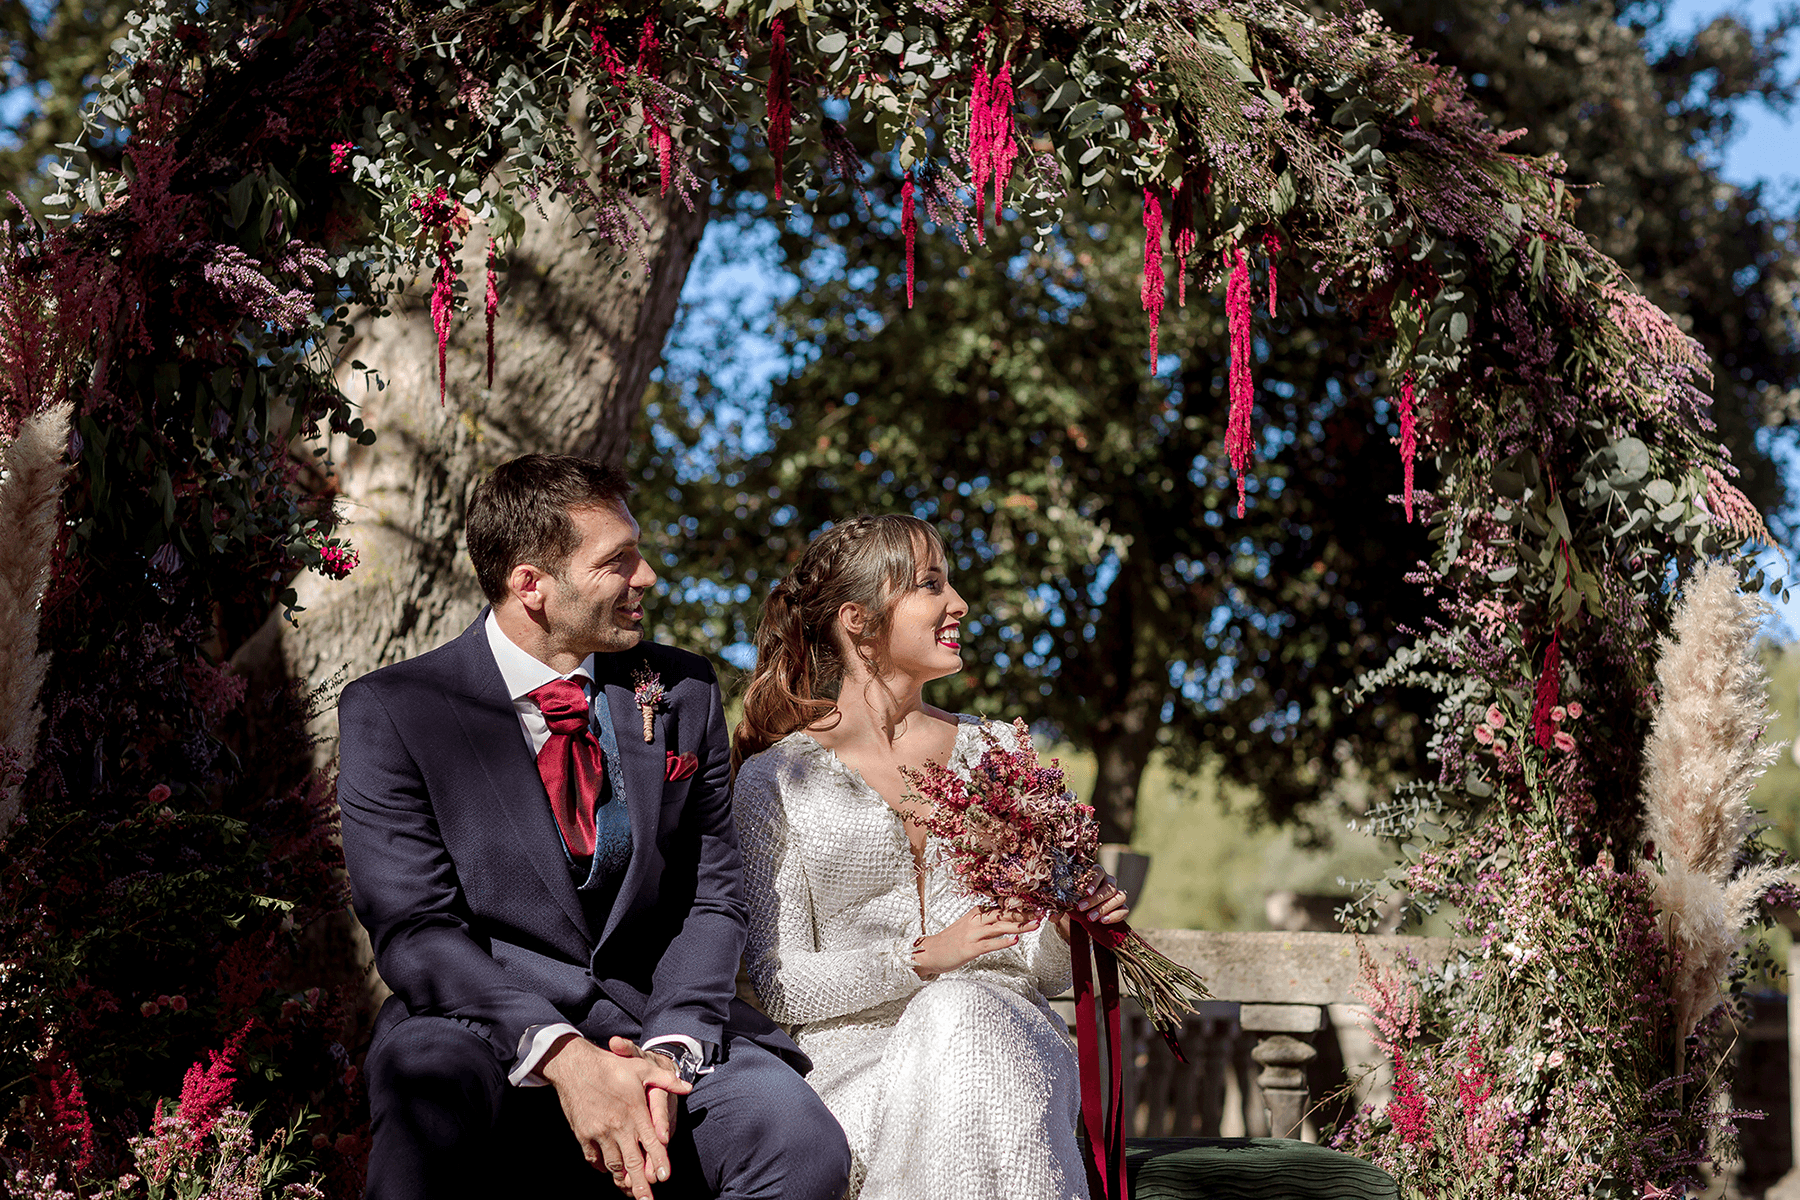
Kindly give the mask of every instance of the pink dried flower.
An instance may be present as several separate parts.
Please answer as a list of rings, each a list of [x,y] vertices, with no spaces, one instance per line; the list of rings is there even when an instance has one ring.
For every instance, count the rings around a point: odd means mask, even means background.
[[[1704,503],[1712,523],[1723,528],[1744,539],[1753,539],[1768,545],[1774,544],[1761,515],[1752,502],[1714,467],[1707,465],[1701,468],[1709,484]]]
[[[908,819],[936,839],[936,858],[948,865],[963,891],[993,908],[1017,908],[1048,913],[1068,913],[1105,878],[1097,862],[1098,827],[1093,808],[1076,800],[1057,761],[1042,765],[1023,721],[1014,721],[1010,747],[986,726],[981,731],[989,746],[965,777],[935,762],[918,771],[901,768],[909,789],[902,801],[911,808]],[[1075,914],[1073,918],[1098,947],[1116,955],[1125,986],[1178,1056],[1182,1014],[1207,994],[1200,978],[1157,952],[1124,922],[1096,923]]]
[[[1162,261],[1163,212],[1161,203],[1154,189],[1145,187],[1143,197],[1143,219],[1145,238],[1143,256],[1143,277],[1140,295],[1142,306],[1148,317],[1150,334],[1149,353],[1152,373],[1156,370],[1158,358],[1158,328],[1166,297],[1166,283]]]
[[[1414,513],[1413,502],[1416,452],[1417,448],[1414,385],[1412,373],[1408,371],[1403,378],[1399,403],[1400,427],[1400,450],[1403,466],[1403,503],[1407,522],[1412,523]]]
[[[1583,714],[1583,706],[1577,701],[1571,701],[1566,707],[1566,711],[1569,718],[1574,719],[1580,719]]]
[[[1250,361],[1252,356],[1250,327],[1251,315],[1250,285],[1246,255],[1240,246],[1225,252],[1225,261],[1231,269],[1227,287],[1227,303],[1230,349],[1229,384],[1230,404],[1225,446],[1237,477],[1238,499],[1237,516],[1244,516],[1246,473],[1252,451],[1252,432],[1253,386]]]
[[[1427,1113],[1428,1101],[1420,1088],[1416,1074],[1397,1049],[1393,1054],[1394,1072],[1393,1095],[1388,1104],[1389,1119],[1405,1144],[1422,1146],[1431,1144],[1433,1132]]]
[[[673,174],[673,146],[670,116],[663,104],[647,98],[641,103],[652,149],[658,161],[660,186],[659,195],[666,197]],[[652,17],[646,15],[641,33],[636,68],[638,74],[658,81],[662,79],[661,46]]]
[[[140,1004],[140,1015],[147,1018],[156,1016],[160,1010],[159,1006],[155,1000],[146,1000]]]
[[[310,286],[285,289],[274,282],[263,272],[263,264],[236,246],[219,244],[211,247],[201,275],[227,304],[239,310],[248,319],[269,324],[284,330],[291,330],[303,324],[312,310],[315,301]],[[311,265],[316,253],[305,258],[305,265]]]
[[[969,160],[975,200],[975,226],[978,242],[984,238],[983,204],[988,182],[992,181],[994,219],[997,225],[1000,218],[1005,185],[1010,176],[1017,151],[1012,115],[1013,91],[1010,79],[1010,67],[1004,58],[997,73],[990,77],[986,69],[982,47],[988,33],[984,29],[977,37],[969,110]]]
[[[458,206],[445,187],[440,185],[428,192],[417,192],[408,198],[408,204],[414,213],[422,229],[429,231],[442,229],[450,225],[456,216]]]
[[[901,226],[905,244],[905,260],[907,308],[913,307],[915,287],[915,242],[917,230],[914,195],[915,187],[913,180],[909,177],[904,181],[901,191],[902,208],[901,217]]]
[[[1474,736],[1477,742],[1490,747],[1495,741],[1494,731],[1485,724],[1478,724],[1474,730]]]
[[[1491,705],[1484,716],[1487,725],[1496,730],[1504,728],[1506,724],[1506,717],[1497,705]]]
[[[774,169],[774,198],[777,204],[782,203],[785,154],[790,136],[794,108],[789,94],[790,60],[786,39],[784,18],[777,15],[771,23],[770,44],[770,69],[766,105],[768,127],[766,137]]]
[[[196,1144],[208,1134],[229,1102],[234,1082],[232,1062],[251,1026],[247,1023],[218,1051],[208,1051],[209,1065],[204,1068],[196,1061],[186,1072],[176,1115],[189,1126],[191,1142]]]
[[[321,573],[334,580],[340,580],[348,576],[359,564],[359,553],[351,547],[338,544],[328,544],[320,549],[321,561]]]
[[[1532,720],[1533,738],[1540,749],[1548,749],[1552,743],[1554,731],[1549,713],[1558,705],[1561,675],[1560,648],[1560,625],[1552,628],[1549,646],[1545,653],[1542,669],[1537,684]]]
[[[439,258],[431,299],[431,311],[437,347],[440,387],[440,406],[444,406],[446,394],[447,345],[454,313],[454,288],[456,280],[455,246],[447,240]]]
[[[159,805],[168,801],[172,794],[171,788],[167,784],[159,783],[151,788],[147,794],[147,800],[154,805]]]
[[[331,144],[332,157],[330,167],[331,173],[339,173],[344,169],[346,157],[356,148],[353,142],[346,141]]]
[[[1552,741],[1555,748],[1560,751],[1567,752],[1575,749],[1575,739],[1565,731],[1557,730],[1553,735]]]
[[[86,1105],[79,1074],[71,1063],[50,1076],[43,1084],[45,1114],[50,1127],[61,1142],[69,1166],[76,1172],[84,1172],[92,1163],[95,1146],[95,1130]]]
[[[178,1013],[187,1011],[189,1006],[187,1000],[184,995],[178,995],[171,996],[167,1002],[169,1008],[173,1011]]]
[[[1568,716],[1568,709],[1560,704],[1551,709],[1549,716],[1552,723],[1560,725]]]

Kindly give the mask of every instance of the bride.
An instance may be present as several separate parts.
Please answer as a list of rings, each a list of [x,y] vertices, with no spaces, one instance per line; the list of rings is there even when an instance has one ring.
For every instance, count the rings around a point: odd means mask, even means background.
[[[1067,1028],[1046,1002],[1071,984],[1066,916],[1047,923],[1036,912],[983,912],[927,854],[924,831],[906,821],[909,788],[901,770],[935,762],[965,773],[993,737],[1012,740],[1010,726],[952,714],[921,702],[923,684],[960,671],[959,625],[968,608],[951,585],[942,543],[928,523],[908,516],[857,517],[818,536],[767,600],[757,638],[758,659],[733,742],[740,767],[733,795],[750,909],[747,969],[770,1016],[788,1027],[815,1065],[808,1079],[847,1132],[854,1159],[850,1196],[871,1200],[1067,1200],[1089,1194],[1075,1134],[1079,1105],[1077,1071]],[[1080,905],[1105,922],[1125,919],[1125,897],[1106,879]]]

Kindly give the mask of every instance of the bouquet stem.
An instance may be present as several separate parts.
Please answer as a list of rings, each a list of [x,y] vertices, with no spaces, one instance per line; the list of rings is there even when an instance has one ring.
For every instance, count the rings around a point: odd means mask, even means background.
[[[1106,924],[1070,914],[1079,922],[1096,947],[1110,950],[1118,960],[1120,974],[1127,992],[1139,1005],[1179,1062],[1187,1062],[1179,1044],[1184,1019],[1196,1002],[1212,997],[1200,976],[1160,953],[1125,922]]]

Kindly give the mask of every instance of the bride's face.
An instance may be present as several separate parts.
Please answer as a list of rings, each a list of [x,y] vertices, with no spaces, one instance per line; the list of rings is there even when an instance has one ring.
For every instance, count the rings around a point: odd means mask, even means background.
[[[894,675],[924,682],[961,671],[960,624],[969,609],[949,581],[947,563],[935,544],[928,549],[922,547],[912,584],[895,603],[885,655],[887,666]]]

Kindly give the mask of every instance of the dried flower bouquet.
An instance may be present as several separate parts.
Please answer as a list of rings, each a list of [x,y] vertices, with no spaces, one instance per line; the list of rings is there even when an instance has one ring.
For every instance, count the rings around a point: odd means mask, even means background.
[[[1022,720],[1013,722],[1017,748],[1009,748],[987,725],[981,729],[988,746],[966,779],[943,766],[931,763],[922,771],[904,770],[919,811],[909,819],[933,836],[938,859],[948,864],[964,889],[991,907],[1038,910],[1053,915],[1065,913],[1080,923],[1097,946],[1115,955],[1126,987],[1179,1058],[1179,1031],[1194,1002],[1210,995],[1200,977],[1155,950],[1125,922],[1108,924],[1086,920],[1075,908],[1104,875],[1097,860],[1098,832],[1093,808],[1076,800],[1056,759],[1042,764]]]

